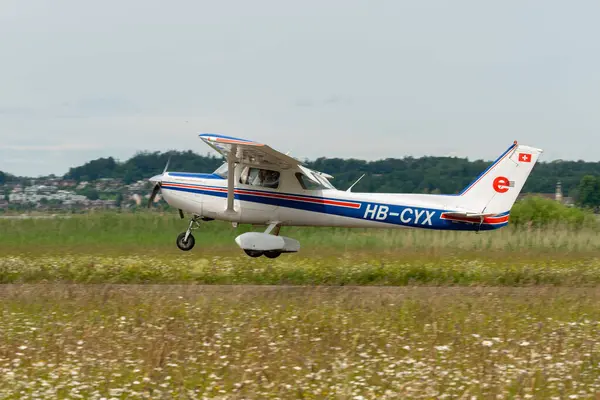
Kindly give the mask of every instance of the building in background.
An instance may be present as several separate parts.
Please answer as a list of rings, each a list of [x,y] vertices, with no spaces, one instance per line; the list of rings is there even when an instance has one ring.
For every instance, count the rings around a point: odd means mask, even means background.
[[[562,184],[559,180],[556,185],[555,192],[554,194],[548,193],[521,193],[518,197],[518,201],[526,197],[534,196],[556,201],[567,206],[575,206],[575,201],[573,197],[564,196],[562,189]]]

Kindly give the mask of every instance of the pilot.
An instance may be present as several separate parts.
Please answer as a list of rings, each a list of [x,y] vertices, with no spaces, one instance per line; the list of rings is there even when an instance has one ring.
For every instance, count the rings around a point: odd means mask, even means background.
[[[279,179],[279,173],[275,171],[265,171],[267,172],[264,180],[263,181],[263,186],[271,188],[276,188],[278,187]]]
[[[262,169],[259,169],[258,172],[252,181],[252,185],[257,186],[264,186],[265,178],[266,180],[266,175],[267,171]]]

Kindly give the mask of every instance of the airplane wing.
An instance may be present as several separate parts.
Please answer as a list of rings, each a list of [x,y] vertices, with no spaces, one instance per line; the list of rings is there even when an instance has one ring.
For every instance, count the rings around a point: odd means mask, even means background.
[[[299,161],[285,154],[279,152],[266,145],[244,139],[210,133],[203,133],[199,135],[202,140],[225,157],[228,164],[228,188],[226,213],[235,214],[234,205],[234,194],[235,182],[234,171],[235,163],[239,163],[252,164],[262,168],[267,168],[274,166],[284,169],[292,168],[301,164]]]
[[[301,164],[301,162],[266,145],[248,140],[210,133],[204,133],[199,135],[203,141],[221,154],[228,160],[231,154],[236,162],[242,162],[267,168],[270,166],[276,166],[283,169],[291,168]]]

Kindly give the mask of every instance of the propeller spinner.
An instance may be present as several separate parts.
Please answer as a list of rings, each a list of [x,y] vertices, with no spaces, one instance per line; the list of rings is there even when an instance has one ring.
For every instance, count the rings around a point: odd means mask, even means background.
[[[170,163],[171,157],[169,157],[169,158],[164,169],[162,174],[154,176],[148,180],[153,183],[154,183],[154,185],[150,196],[148,202],[147,207],[151,209],[152,203],[153,203],[156,196],[159,192],[161,188],[162,180],[164,175],[167,171]]]

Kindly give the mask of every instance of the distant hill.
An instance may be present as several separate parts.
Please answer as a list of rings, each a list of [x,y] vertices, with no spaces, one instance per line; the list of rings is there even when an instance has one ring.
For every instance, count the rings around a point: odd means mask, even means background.
[[[18,180],[18,178],[10,174],[0,171],[0,185],[17,180]]]
[[[125,162],[118,162],[112,157],[93,160],[81,166],[70,169],[64,176],[67,179],[73,179],[77,181],[93,181],[102,178],[118,178],[123,180],[128,184],[140,180],[149,178],[154,175],[162,173],[170,156],[169,170],[174,171],[192,171],[211,172],[221,165],[223,161],[219,158],[212,156],[201,156],[191,151],[181,152],[173,151],[168,153],[156,152],[143,152],[137,154]]]
[[[389,192],[426,192],[457,193],[484,170],[491,162],[482,160],[470,161],[466,158],[446,157],[424,157],[418,158],[406,157],[399,159],[391,158],[370,162],[354,159],[322,158],[305,162],[308,167],[334,175],[333,185],[341,189],[347,189],[361,174],[366,173],[365,178],[355,187],[354,191]],[[169,157],[171,155],[170,171],[210,172],[222,164],[223,160],[214,156],[202,156],[191,151],[166,153],[156,152],[145,152],[137,154],[125,162],[119,162],[112,158],[100,158],[71,169],[64,177],[78,181],[92,181],[102,178],[119,178],[129,183],[148,178],[162,172]],[[565,195],[573,195],[583,175],[600,176],[600,162],[567,161],[538,162],[524,189],[525,192],[554,193],[557,181],[561,181]],[[9,179],[9,175],[0,173],[0,182]]]

